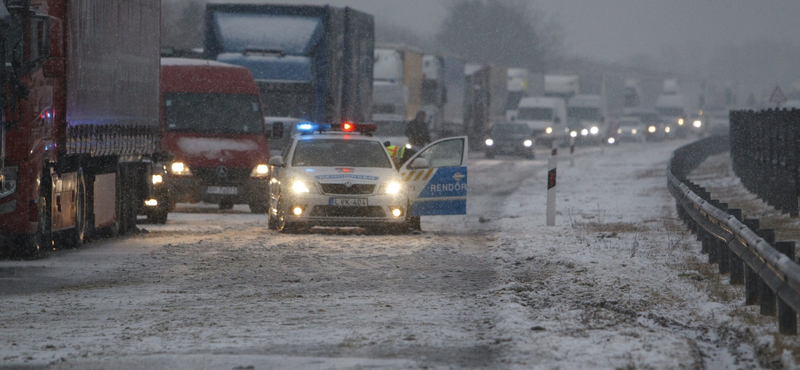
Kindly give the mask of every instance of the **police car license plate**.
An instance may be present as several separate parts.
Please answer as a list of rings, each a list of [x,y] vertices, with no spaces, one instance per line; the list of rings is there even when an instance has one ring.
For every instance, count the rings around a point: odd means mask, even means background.
[[[239,192],[238,191],[237,187],[225,187],[213,186],[209,186],[206,190],[207,194],[226,195],[235,195]]]
[[[344,206],[361,207],[368,206],[368,198],[330,198],[330,202],[329,205],[334,206]]]

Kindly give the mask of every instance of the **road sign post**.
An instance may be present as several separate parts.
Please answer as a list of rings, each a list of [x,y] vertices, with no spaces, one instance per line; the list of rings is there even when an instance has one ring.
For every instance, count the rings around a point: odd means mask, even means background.
[[[546,216],[546,226],[555,226],[556,212],[556,183],[557,161],[557,148],[552,148],[552,154],[548,161],[548,182]]]

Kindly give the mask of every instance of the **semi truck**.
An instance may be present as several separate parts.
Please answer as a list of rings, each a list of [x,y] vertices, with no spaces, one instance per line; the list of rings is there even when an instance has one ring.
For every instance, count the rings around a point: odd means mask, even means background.
[[[378,44],[375,50],[373,84],[373,103],[372,120],[378,127],[375,135],[384,139],[394,145],[405,145],[409,142],[404,133],[406,122],[414,119],[418,111],[423,109],[423,54],[421,50],[415,47],[403,44]]]
[[[220,209],[230,209],[236,204],[247,204],[253,213],[263,214],[267,212],[269,199],[268,182],[270,147],[265,128],[258,87],[249,70],[243,67],[205,60],[178,58],[161,58],[162,147],[170,153],[173,160],[168,165],[169,173],[168,180],[170,198],[166,200],[172,209],[177,202],[197,203],[201,201],[218,204]]]
[[[56,0],[3,0],[0,6],[0,51],[3,86],[1,96],[3,137],[3,177],[0,195],[0,238],[5,251],[13,256],[34,257],[54,248],[81,246],[90,236],[101,233],[108,235],[129,233],[136,230],[137,214],[146,206],[157,206],[156,193],[163,190],[158,103],[159,82],[160,2],[156,0],[88,0],[78,1]]]
[[[341,8],[329,6],[250,4],[206,4],[204,58],[249,68],[258,85],[265,116],[295,118],[321,123],[339,123],[344,121],[365,122],[371,119],[374,46],[374,16],[347,7]]]
[[[687,114],[685,97],[680,93],[677,79],[666,79],[664,82],[662,92],[658,98],[655,106],[664,126],[663,129],[666,137],[684,137],[688,135],[690,128],[689,118]]]
[[[508,68],[507,73],[507,94],[506,107],[506,116],[510,118],[516,115],[520,100],[528,96],[529,94],[529,70],[522,68]]]
[[[434,138],[442,137],[442,133],[444,130],[445,122],[444,109],[447,102],[447,89],[445,71],[445,57],[438,55],[429,54],[423,56],[423,76],[421,100],[422,100],[422,108],[425,112],[429,128]]]

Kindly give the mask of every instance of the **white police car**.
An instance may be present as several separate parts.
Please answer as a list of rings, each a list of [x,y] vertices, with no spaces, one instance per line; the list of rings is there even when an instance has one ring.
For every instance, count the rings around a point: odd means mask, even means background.
[[[442,139],[427,146],[414,156],[398,171],[379,138],[371,136],[376,126],[345,123],[336,127],[304,122],[296,125],[298,134],[280,156],[272,157],[269,162],[273,169],[270,182],[270,212],[269,227],[283,232],[294,232],[304,228],[318,226],[357,226],[399,231],[418,225],[419,216],[466,214],[467,173],[466,166],[467,141],[465,137]]]

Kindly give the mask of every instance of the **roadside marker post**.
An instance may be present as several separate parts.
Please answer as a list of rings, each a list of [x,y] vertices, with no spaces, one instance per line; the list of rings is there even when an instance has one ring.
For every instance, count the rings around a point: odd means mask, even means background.
[[[557,148],[553,147],[551,156],[548,160],[548,185],[547,196],[546,219],[546,226],[555,226],[556,212],[556,183],[557,161]]]

